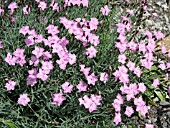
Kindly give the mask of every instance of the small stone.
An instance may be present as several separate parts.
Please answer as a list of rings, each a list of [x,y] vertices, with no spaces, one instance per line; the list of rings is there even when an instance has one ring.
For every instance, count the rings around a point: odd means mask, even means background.
[[[163,106],[170,106],[170,103],[166,101],[160,101],[160,105]]]

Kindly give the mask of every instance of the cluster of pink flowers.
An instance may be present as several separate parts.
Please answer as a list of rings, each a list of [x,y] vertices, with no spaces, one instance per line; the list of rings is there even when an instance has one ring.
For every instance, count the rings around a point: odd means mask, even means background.
[[[88,7],[88,0],[64,0],[64,4],[65,2],[64,7],[69,6],[71,6],[72,3],[73,6],[76,5],[80,6],[82,3],[83,7]]]
[[[5,88],[9,91],[10,90],[14,90],[16,85],[16,82],[11,80],[8,80],[7,84],[6,82]]]
[[[13,56],[9,53],[8,52],[6,59],[5,57],[5,61],[10,65],[12,65],[19,64],[21,66],[23,66],[26,62],[24,52],[26,50],[18,48],[17,47],[16,51],[13,52]]]
[[[61,23],[66,27],[64,28],[68,29],[70,34],[74,34],[76,39],[81,41],[82,42],[84,47],[86,46],[89,41],[92,45],[95,45],[93,46],[92,46],[88,48],[87,47],[85,54],[89,57],[87,58],[92,58],[96,57],[97,51],[95,47],[100,43],[99,38],[99,36],[94,35],[96,34],[91,33],[92,30],[96,30],[99,23],[98,24],[98,19],[94,18],[90,18],[92,19],[90,21],[86,21],[84,18],[80,19],[82,18],[77,18],[76,21],[70,20],[69,20],[65,17],[61,17],[60,19],[60,23]],[[79,25],[77,24],[80,24],[81,28],[77,26]]]
[[[100,102],[102,99],[103,98],[99,95],[95,96],[97,95],[92,94],[90,98],[86,95],[82,98],[77,99],[79,100],[79,104],[82,105],[84,105],[86,109],[88,109],[90,113],[94,111],[95,110],[97,110],[97,105],[98,107],[101,103]]]

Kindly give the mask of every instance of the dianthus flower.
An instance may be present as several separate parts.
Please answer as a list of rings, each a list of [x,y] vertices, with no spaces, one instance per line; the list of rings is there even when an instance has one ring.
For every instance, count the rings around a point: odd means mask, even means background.
[[[29,14],[30,12],[30,6],[29,8],[27,4],[24,8],[23,6],[23,10],[22,8],[24,14]]]
[[[99,10],[101,11],[103,15],[108,15],[110,11],[109,7],[107,6],[109,5],[106,5]]]
[[[66,101],[66,98],[64,97],[62,92],[60,91],[61,92],[57,94],[53,94],[52,97],[53,101],[52,104],[56,104],[56,105],[60,106],[65,99]]]
[[[159,79],[157,78],[153,80],[153,85],[152,83],[153,87],[155,87],[156,88],[159,84],[160,86]]]
[[[127,115],[128,117],[132,117],[131,116],[134,112],[133,108],[128,106],[126,108],[125,115]]]
[[[94,73],[90,74],[92,75],[87,76],[88,85],[89,84],[95,85],[98,80],[97,75],[96,77]]]
[[[15,2],[13,2],[9,4],[8,7],[10,10],[11,15],[17,7],[18,9],[17,3]]]
[[[106,72],[102,72],[101,74],[100,72],[100,81],[103,81],[101,82],[106,83],[107,82],[109,77],[107,73]]]
[[[118,57],[118,62],[121,62],[119,63],[125,64],[126,62],[127,57],[126,56],[125,54],[120,54]]]
[[[4,8],[3,10],[0,6],[0,14],[1,16],[4,12]]]
[[[69,83],[70,82],[66,82],[61,85],[64,91],[64,93],[71,93],[74,86]],[[69,87],[69,85],[70,85],[70,86]]]
[[[40,1],[38,6],[41,10],[45,10],[47,8],[47,4],[43,1]]]
[[[82,81],[81,80],[77,86],[76,86],[80,93],[82,91],[87,91],[88,85]]]
[[[9,91],[10,90],[14,90],[16,85],[16,82],[11,80],[8,80],[8,83],[6,83],[5,88]]]
[[[28,102],[30,102],[30,97],[29,99],[28,94],[20,94],[20,96],[18,100],[18,104],[25,106],[27,106]]]
[[[116,125],[117,125],[122,121],[121,114],[119,113],[115,113],[115,115],[114,120],[113,120]]]
[[[32,51],[32,55],[33,54],[38,58],[40,58],[43,54],[44,50],[45,49],[37,46],[34,47],[36,48]]]
[[[89,57],[87,58],[92,58],[96,57],[97,52],[99,52],[94,48],[96,47],[90,46],[91,47],[87,48],[85,54]]]

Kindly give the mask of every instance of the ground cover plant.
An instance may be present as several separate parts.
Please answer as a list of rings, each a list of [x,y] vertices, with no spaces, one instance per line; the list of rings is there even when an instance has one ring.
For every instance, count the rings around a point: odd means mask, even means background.
[[[118,7],[114,5],[115,1],[99,0],[78,0],[74,1],[70,0],[46,1],[34,0],[36,1],[14,1],[9,4],[7,8],[0,8],[0,67],[0,95],[1,99],[0,112],[0,122],[2,127],[31,127],[35,128],[46,127],[65,127],[69,128],[80,127],[84,128],[95,127],[119,127],[123,125],[138,126],[139,124],[130,118],[134,116],[145,117],[149,109],[150,104],[156,105],[153,98],[157,97],[161,100],[169,100],[168,79],[168,74],[170,66],[170,51],[164,47],[160,50],[156,48],[156,42],[164,37],[163,33],[156,31],[140,31],[135,27],[142,21],[136,16],[146,12],[147,10],[145,3],[141,4],[139,10],[132,10],[130,7],[122,10],[121,15],[116,15],[120,11]],[[154,124],[143,124],[144,127],[154,127]],[[141,34],[140,40],[135,36],[136,32]]]

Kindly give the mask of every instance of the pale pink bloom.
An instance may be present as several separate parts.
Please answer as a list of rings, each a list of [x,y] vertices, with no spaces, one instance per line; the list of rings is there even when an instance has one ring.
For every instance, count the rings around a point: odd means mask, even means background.
[[[23,34],[24,36],[30,31],[29,26],[22,26],[24,27],[20,28],[19,33]]]
[[[41,61],[43,71],[44,70],[52,70],[53,69],[53,65],[52,61]]]
[[[132,117],[131,116],[134,112],[133,108],[128,106],[126,108],[125,115],[127,115],[128,117]]]
[[[95,35],[96,34],[89,33],[88,36],[88,43],[89,41],[92,45],[96,46],[100,43],[99,36]],[[85,39],[85,41],[86,41],[86,40]]]
[[[166,51],[166,47],[163,45],[161,48],[162,53],[164,54],[168,51]]]
[[[10,9],[10,10],[11,15],[17,7],[18,9],[17,3],[15,2],[13,2],[8,5],[8,9]]]
[[[80,93],[82,91],[87,91],[88,84],[87,86],[87,84],[82,82],[81,80],[77,86],[76,86]]]
[[[105,83],[108,81],[109,77],[107,73],[106,72],[102,72],[101,74],[100,72],[100,81],[104,82]]]
[[[132,10],[126,9],[127,14],[128,13],[132,16],[134,16],[134,11]]]
[[[24,14],[29,14],[30,12],[30,6],[29,8],[27,4],[24,8],[23,6],[23,10],[22,8]]]
[[[166,67],[165,63],[161,62],[158,67],[162,69],[163,71],[164,69],[165,71]]]
[[[151,61],[155,58],[154,57],[152,52],[148,52],[144,54],[146,55],[144,57],[148,60],[146,61]]]
[[[96,57],[97,52],[99,52],[94,48],[96,47],[90,46],[91,47],[87,48],[85,54],[89,57],[87,58],[92,58]]]
[[[47,8],[47,4],[43,1],[40,1],[38,6],[41,10],[45,10]]]
[[[142,72],[140,68],[138,67],[137,66],[134,70],[134,74],[136,74],[139,78],[141,76]]]
[[[170,95],[170,87],[169,85],[168,91],[169,97]]]
[[[120,34],[124,34],[125,32],[126,27],[123,23],[119,22],[119,23],[115,25],[119,28],[117,28],[117,32]]]
[[[69,64],[72,65],[75,63],[76,63],[76,55],[74,54],[69,53]]]
[[[148,36],[149,39],[152,39],[152,33],[149,31],[145,31],[145,33],[144,34]]]
[[[37,78],[39,78],[43,81],[46,81],[48,78],[46,71],[40,68],[38,74],[37,73]]]
[[[134,71],[135,67],[135,63],[134,63],[131,61],[130,60],[127,64],[127,68],[128,67],[130,71]]]
[[[145,124],[145,128],[154,128],[154,125],[150,124]]]
[[[115,115],[114,120],[113,120],[116,125],[117,125],[122,121],[121,116],[121,114],[119,113],[115,113]]]
[[[96,77],[94,73],[90,74],[92,75],[87,76],[88,85],[89,84],[95,85],[98,80],[97,75]]]
[[[66,68],[66,66],[68,62],[69,61],[62,59],[58,60],[56,60],[56,63],[59,64],[60,69],[65,70]]]
[[[141,66],[146,67],[144,68],[151,69],[152,68],[153,62],[149,61],[146,59],[141,59],[140,62],[141,62]]]
[[[153,39],[149,39],[148,42],[149,42],[147,46],[146,47],[149,53],[150,52],[154,52],[156,45],[155,46],[155,41]]]
[[[45,29],[48,30],[48,33],[54,35],[58,34],[59,33],[58,26],[55,26],[51,24]]]
[[[10,90],[14,90],[16,85],[16,82],[11,80],[8,80],[8,83],[6,83],[5,88],[9,91]]]
[[[121,110],[121,105],[117,103],[117,99],[115,99],[113,103],[112,104],[112,105],[116,112],[120,112]]]
[[[165,37],[163,33],[161,32],[157,32],[155,31],[153,32],[157,40],[162,39]]]
[[[166,65],[167,69],[170,69],[170,62],[167,62]]]
[[[37,83],[36,78],[33,78],[28,76],[26,80],[27,80],[27,85],[33,86]]]
[[[168,56],[170,59],[170,48],[168,51]]]
[[[33,63],[35,67],[38,66],[38,65],[40,61],[36,56],[32,56],[30,60],[29,61],[29,65],[33,65]]]
[[[50,52],[46,51],[47,52],[43,52],[43,60],[48,60],[52,58],[52,56]]]
[[[81,64],[80,67],[80,71],[84,73],[83,74],[87,77],[89,74],[91,67],[86,67],[86,69],[84,64]]]
[[[118,48],[121,53],[125,52],[127,49],[127,44],[119,42],[114,42],[116,43],[115,47]]]
[[[97,27],[99,23],[97,18],[91,18],[90,22],[89,23],[90,30],[97,30]]]
[[[1,16],[4,12],[4,8],[3,10],[0,6],[0,14]]]
[[[107,6],[109,5],[104,5],[106,6],[102,7],[100,11],[101,11],[103,15],[108,15],[108,14],[110,11],[109,7]]]
[[[53,94],[52,97],[53,101],[52,104],[56,104],[56,105],[60,106],[65,99],[66,101],[66,98],[64,97],[62,92],[60,91],[61,92],[57,94]]]
[[[144,83],[139,83],[138,86],[138,90],[143,93],[146,91],[146,85],[145,87]]]
[[[13,57],[12,56],[10,53],[8,53],[6,58],[5,59],[6,62],[10,65],[15,65],[16,61],[17,60]]]
[[[0,49],[2,49],[3,48],[2,41],[0,41]]]
[[[132,40],[132,42],[131,40],[128,44],[129,49],[135,52],[136,51],[138,47],[137,43]]]
[[[27,106],[28,102],[30,102],[30,97],[29,99],[28,94],[20,94],[20,97],[18,99],[18,104],[25,106]]]
[[[143,54],[145,54],[147,50],[145,44],[146,43],[139,43],[139,51],[143,52]]]
[[[153,87],[157,88],[156,87],[159,85],[160,85],[159,79],[157,78],[153,80],[153,85],[152,83]]]
[[[120,54],[118,57],[118,62],[121,62],[119,63],[125,64],[126,62],[127,57],[126,56],[125,54]]]
[[[126,42],[126,36],[122,34],[119,34],[118,38],[116,38],[120,40],[120,42]]]
[[[134,104],[137,106],[144,106],[145,105],[145,101],[144,103],[142,96],[138,97],[140,98],[135,98],[134,100]]]
[[[61,85],[64,91],[64,93],[71,93],[74,86],[69,83],[70,82],[66,82]],[[70,85],[70,86],[69,87],[69,85]]]
[[[40,58],[43,54],[44,50],[45,49],[37,46],[34,47],[36,48],[32,51],[32,55],[33,54],[38,58]]]

